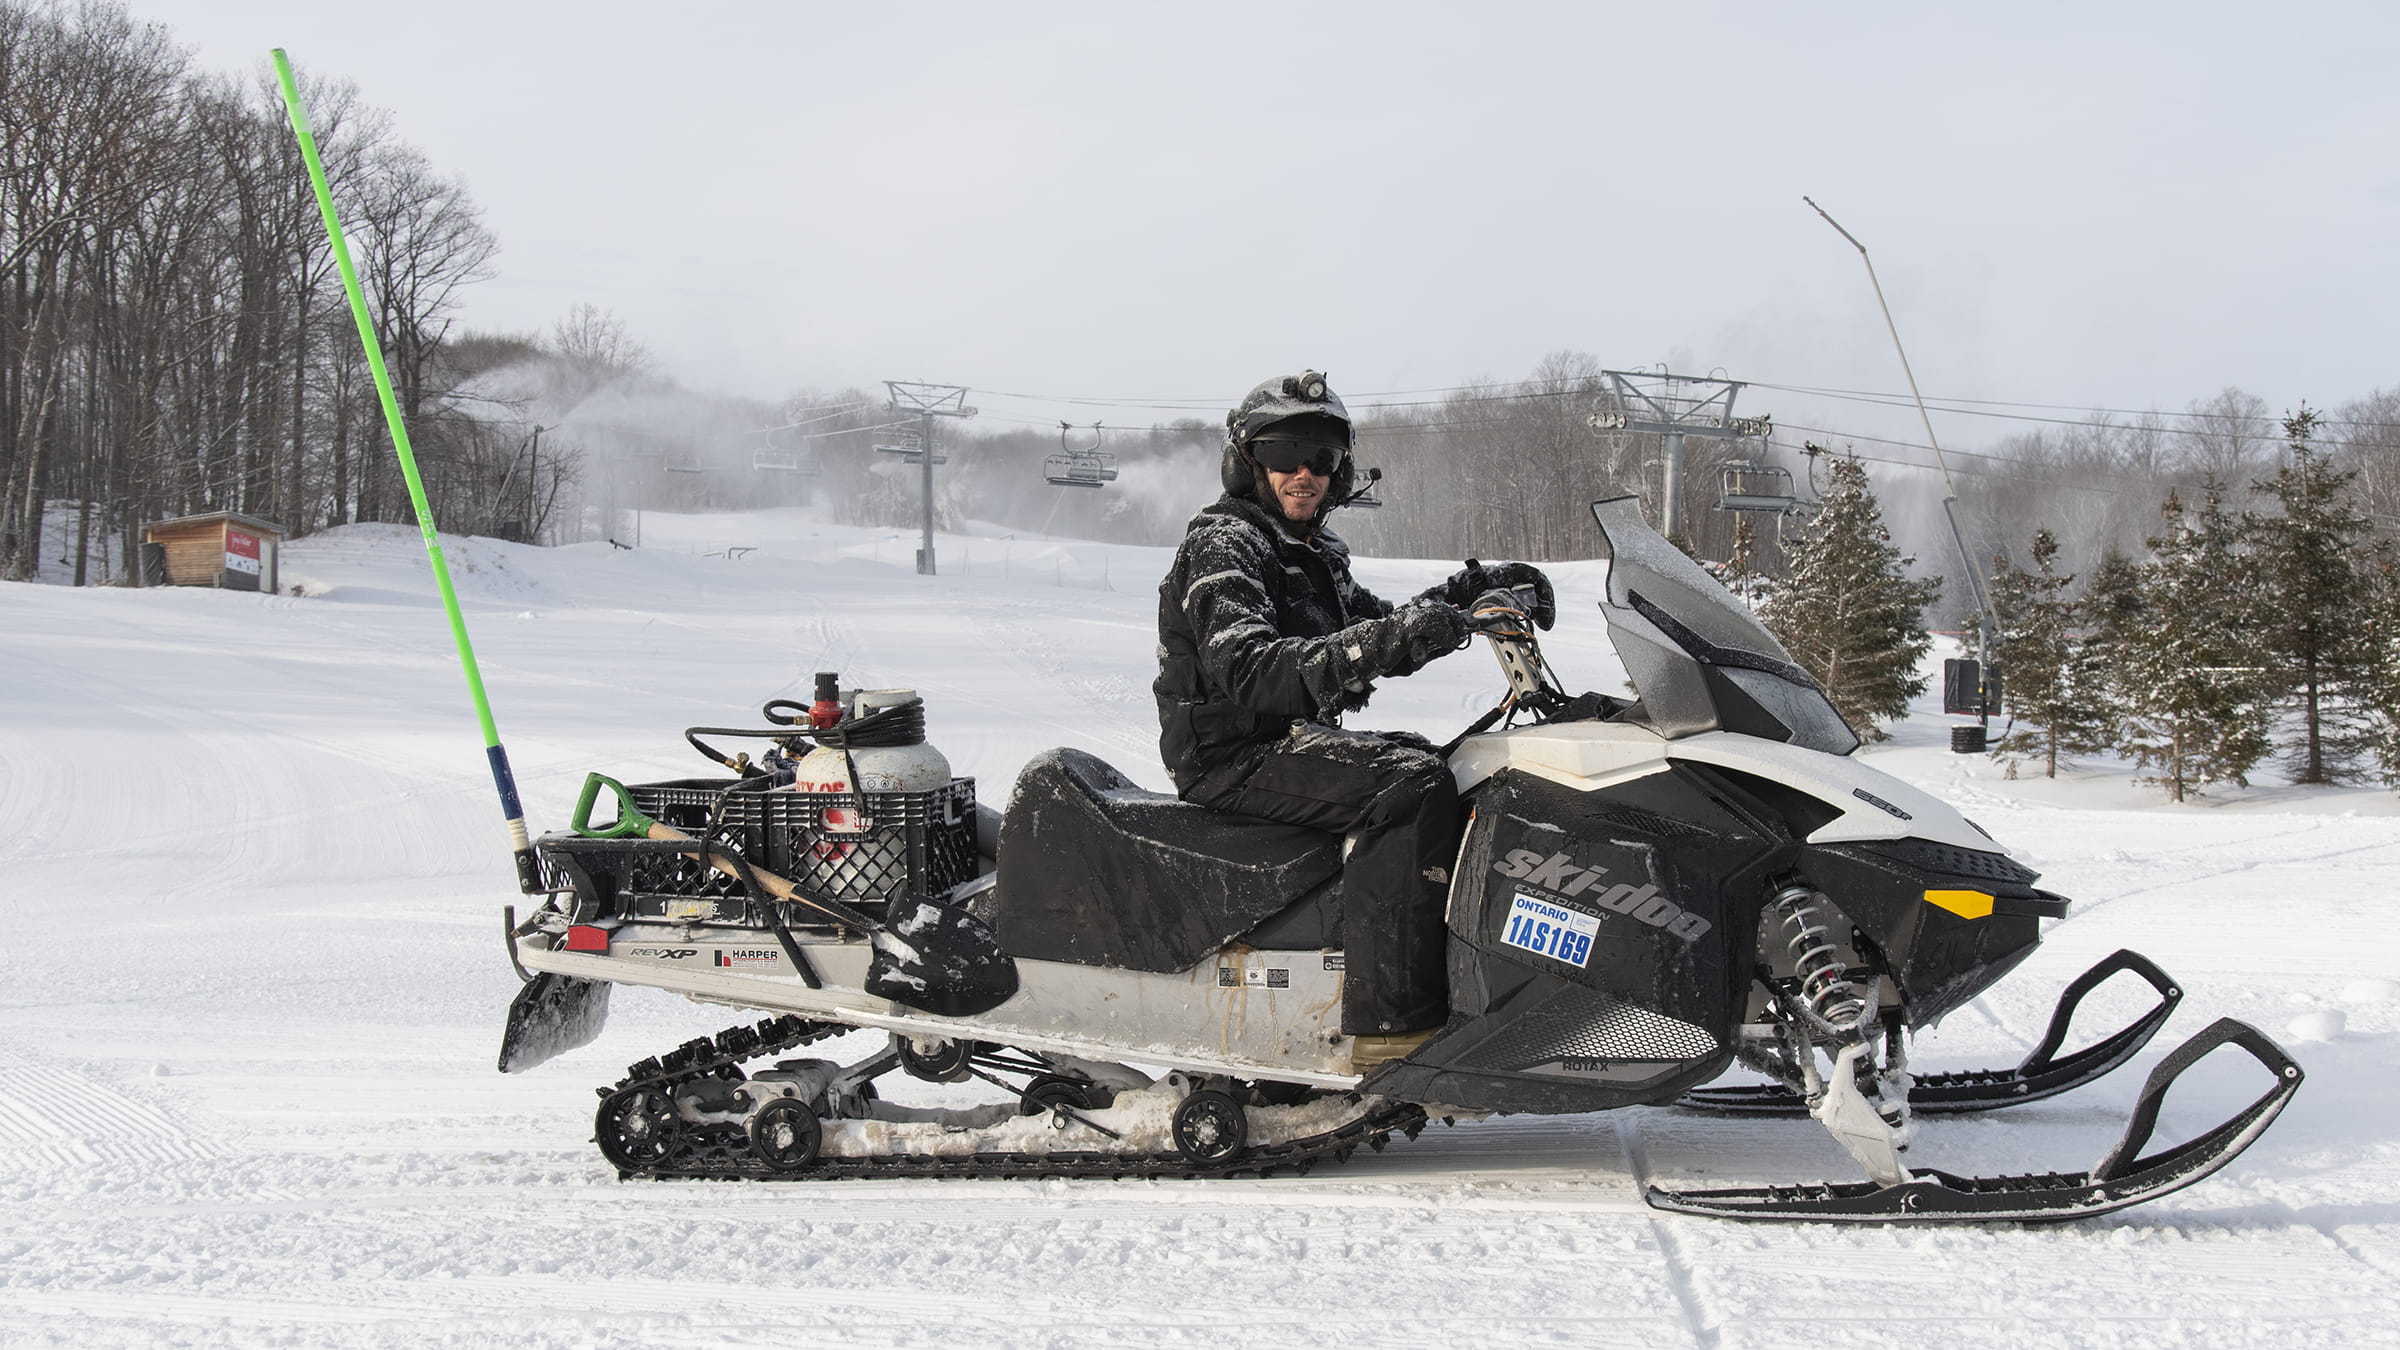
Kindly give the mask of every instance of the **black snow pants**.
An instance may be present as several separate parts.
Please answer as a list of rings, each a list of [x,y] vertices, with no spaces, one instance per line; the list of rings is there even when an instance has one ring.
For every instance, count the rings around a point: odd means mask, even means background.
[[[1436,754],[1391,737],[1299,722],[1285,739],[1251,749],[1192,785],[1185,798],[1211,808],[1351,835],[1355,841],[1342,873],[1342,927],[1345,961],[1342,1031],[1350,1035],[1382,1035],[1439,1027],[1448,1016],[1445,915],[1450,873],[1459,842],[1460,806],[1452,773]]]

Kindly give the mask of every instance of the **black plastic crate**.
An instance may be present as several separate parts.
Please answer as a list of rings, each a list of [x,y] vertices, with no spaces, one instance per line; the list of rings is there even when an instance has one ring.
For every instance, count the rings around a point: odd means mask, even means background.
[[[765,870],[788,879],[805,892],[856,904],[880,904],[908,893],[939,894],[977,875],[974,779],[958,778],[942,789],[917,793],[814,793],[785,790],[727,791],[743,780],[688,780],[628,786],[627,792],[640,812],[696,837],[714,828],[711,840]],[[619,894],[740,897],[740,882],[689,857],[622,859],[631,864],[618,879]]]

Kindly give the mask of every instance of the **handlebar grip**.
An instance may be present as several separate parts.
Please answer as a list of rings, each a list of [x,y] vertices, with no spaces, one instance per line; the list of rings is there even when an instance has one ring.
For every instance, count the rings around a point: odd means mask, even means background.
[[[595,771],[589,774],[578,798],[570,823],[571,828],[581,837],[599,839],[646,837],[654,822],[635,808],[624,785]],[[590,823],[590,816],[603,786],[616,797],[616,819],[614,824],[604,829],[594,829]]]

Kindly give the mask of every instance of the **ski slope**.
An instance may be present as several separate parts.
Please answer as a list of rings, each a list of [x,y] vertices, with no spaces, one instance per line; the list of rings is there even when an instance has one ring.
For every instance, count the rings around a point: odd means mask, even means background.
[[[1204,1182],[619,1183],[589,1142],[595,1088],[638,1059],[737,1019],[648,990],[620,989],[601,1042],[521,1077],[492,1070],[512,976],[499,937],[515,883],[473,719],[414,530],[349,527],[287,547],[284,596],[0,585],[0,1119],[0,1346],[1182,1346],[1186,1345],[2297,1346],[2400,1344],[2399,805],[2387,791],[2259,788],[2172,808],[2111,765],[2049,783],[1945,752],[1946,724],[1929,710],[1866,755],[1962,806],[2078,905],[2025,968],[1918,1043],[1920,1071],[2015,1062],[2039,1035],[2058,986],[2120,945],[2143,949],[2184,982],[2186,1005],[2138,1065],[2084,1092],[1979,1119],[1925,1118],[1911,1163],[1973,1173],[2085,1168],[2112,1143],[2140,1076],[2169,1046],[2221,1014],[2246,1018],[2293,1049],[2311,1077],[2279,1125],[2223,1174],[2158,1204],[2070,1226],[1915,1229],[1743,1225],[1655,1214],[1638,1197],[1645,1182],[1722,1185],[1857,1175],[1813,1123],[1713,1120],[1666,1109],[1465,1124],[1298,1178]],[[942,576],[913,575],[914,535],[832,526],[801,513],[648,518],[641,550],[446,540],[501,728],[537,827],[559,826],[587,769],[631,780],[705,773],[681,728],[750,722],[767,697],[807,698],[814,670],[925,694],[931,739],[995,806],[1030,754],[1073,744],[1160,788],[1150,693],[1159,550],[990,536],[941,538]],[[1489,656],[1470,650],[1383,691],[1363,724],[1452,734],[1502,688]],[[1562,622],[1547,649],[1570,687],[1618,687],[1592,608],[1599,567],[1558,566]],[[2178,1086],[2161,1135],[2210,1125],[2262,1086],[2256,1066],[2219,1055]],[[1429,585],[1448,563],[1362,560],[1360,578],[1388,597]]]

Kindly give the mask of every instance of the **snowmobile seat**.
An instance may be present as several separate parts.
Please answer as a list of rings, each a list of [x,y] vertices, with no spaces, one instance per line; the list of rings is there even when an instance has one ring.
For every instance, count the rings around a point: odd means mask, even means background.
[[[1189,970],[1235,938],[1316,950],[1337,933],[1342,839],[1336,834],[1221,812],[1138,788],[1104,761],[1078,749],[1058,748],[1035,757],[1020,774],[1003,819],[992,914],[1002,948],[1020,958],[1168,973]]]

